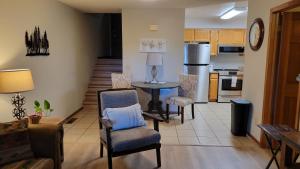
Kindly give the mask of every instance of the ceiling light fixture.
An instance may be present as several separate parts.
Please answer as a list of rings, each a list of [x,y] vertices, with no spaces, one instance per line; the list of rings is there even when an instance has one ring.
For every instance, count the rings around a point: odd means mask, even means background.
[[[224,20],[233,18],[234,17],[242,13],[247,11],[247,7],[235,7],[231,9],[226,12],[219,17]]]

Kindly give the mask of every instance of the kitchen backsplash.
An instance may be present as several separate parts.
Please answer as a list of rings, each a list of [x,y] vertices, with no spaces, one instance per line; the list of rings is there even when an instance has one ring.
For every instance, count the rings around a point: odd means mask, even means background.
[[[210,65],[213,65],[213,69],[225,69],[223,68],[232,69],[243,69],[244,65],[244,56],[240,56],[236,54],[231,55],[229,54],[221,54],[217,56],[211,56],[211,57]]]

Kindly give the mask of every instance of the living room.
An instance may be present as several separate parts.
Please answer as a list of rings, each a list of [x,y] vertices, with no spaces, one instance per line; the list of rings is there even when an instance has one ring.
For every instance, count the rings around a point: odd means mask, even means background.
[[[288,123],[288,120],[299,119],[297,115],[284,119],[284,116],[278,116],[277,121],[272,122],[271,103],[269,99],[272,93],[266,85],[271,84],[275,87],[268,75],[274,67],[268,66],[271,51],[269,38],[273,38],[270,11],[295,9],[292,13],[297,13],[298,1],[291,1],[292,7],[281,9],[275,7],[285,4],[288,0],[267,1],[261,2],[257,0],[247,2],[247,12],[245,24],[243,28],[245,33],[243,61],[243,88],[241,92],[241,97],[251,103],[249,122],[247,126],[246,137],[233,136],[231,128],[233,120],[231,118],[232,108],[230,103],[209,102],[208,104],[200,104],[189,100],[184,102],[176,100],[180,86],[180,76],[184,71],[184,31],[186,27],[186,9],[194,7],[208,7],[223,3],[232,4],[240,4],[244,3],[229,0],[219,1],[192,0],[184,1],[156,0],[119,1],[113,2],[105,0],[101,3],[93,0],[87,2],[80,0],[29,0],[25,1],[9,0],[1,0],[0,5],[0,57],[0,75],[0,123],[6,123],[38,113],[43,113],[50,117],[41,117],[39,126],[45,123],[52,123],[60,128],[55,129],[60,135],[60,139],[54,141],[57,149],[59,149],[53,162],[49,162],[50,168],[111,168],[110,155],[113,168],[202,168],[206,169],[225,168],[265,168],[272,157],[271,168],[277,168],[275,160],[282,161],[279,157],[273,158],[270,150],[262,147],[266,147],[266,140],[261,129],[256,125],[263,124],[287,124],[295,127],[299,122]],[[158,115],[153,116],[152,109],[144,114],[148,129],[156,129],[160,137],[155,148],[157,152],[150,150],[114,158],[122,153],[107,152],[107,147],[101,148],[105,137],[99,129],[99,114],[102,110],[97,108],[103,104],[99,100],[101,93],[92,91],[93,106],[86,106],[85,102],[93,74],[106,47],[101,39],[103,26],[100,20],[104,13],[120,13],[122,18],[122,61],[112,61],[108,58],[102,58],[102,64],[116,64],[122,69],[117,71],[130,76],[130,87],[137,88],[140,107],[143,111],[147,111],[149,104],[157,108]],[[288,73],[295,79],[291,82],[294,94],[286,94],[291,101],[286,101],[282,107],[289,105],[293,111],[299,110],[298,87],[295,74],[299,74],[297,66],[297,57],[291,67],[296,67]],[[264,37],[256,39],[262,43],[254,51],[248,38],[252,26],[257,17],[262,19],[264,26]],[[50,140],[46,141],[48,136],[38,132],[29,132],[29,137],[42,140],[31,147],[34,152],[35,156],[46,157],[43,153],[51,148],[46,145],[42,146],[42,142],[52,144]],[[163,46],[160,52],[145,50],[141,46],[148,40]],[[17,73],[26,71],[27,75],[16,75],[19,84],[8,84],[7,69]],[[152,92],[145,93],[141,88],[148,88],[153,84],[141,83],[146,81],[160,82],[160,88],[151,88]],[[36,37],[38,31],[41,50],[31,50],[29,46]],[[25,96],[23,110],[12,104],[12,100],[17,101]],[[15,106],[18,111],[22,110],[23,114],[11,113]],[[7,87],[11,89],[18,88],[27,88],[14,91],[5,91]],[[114,86],[109,73],[109,87]],[[5,131],[0,131],[0,137],[5,138]],[[157,67],[153,66],[152,62],[159,62]],[[192,83],[193,79],[188,79],[186,83]],[[216,19],[220,19],[219,14],[215,14]],[[7,163],[2,163],[0,154],[0,166]],[[26,168],[43,168],[30,166]],[[8,151],[0,150],[1,154]],[[212,57],[215,63],[217,57]],[[29,128],[36,125],[29,124]],[[21,160],[16,158],[13,162]],[[191,88],[188,93],[193,93]],[[117,84],[127,81],[123,80]],[[153,124],[151,118],[156,122]],[[158,144],[160,149],[158,154]]]

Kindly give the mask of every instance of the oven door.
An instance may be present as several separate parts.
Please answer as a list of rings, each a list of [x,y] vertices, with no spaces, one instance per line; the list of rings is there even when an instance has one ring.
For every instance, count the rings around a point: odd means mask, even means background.
[[[219,89],[219,95],[241,95],[242,89],[243,81],[242,77],[238,77],[237,80],[236,84],[233,88],[232,83],[232,77],[230,76],[220,76]]]

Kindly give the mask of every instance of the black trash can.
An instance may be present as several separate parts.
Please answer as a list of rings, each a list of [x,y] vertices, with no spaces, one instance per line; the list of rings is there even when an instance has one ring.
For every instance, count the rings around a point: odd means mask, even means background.
[[[233,99],[235,100],[231,100],[231,133],[236,136],[246,136],[249,119],[249,115],[250,109],[251,104],[250,101],[243,99]]]

